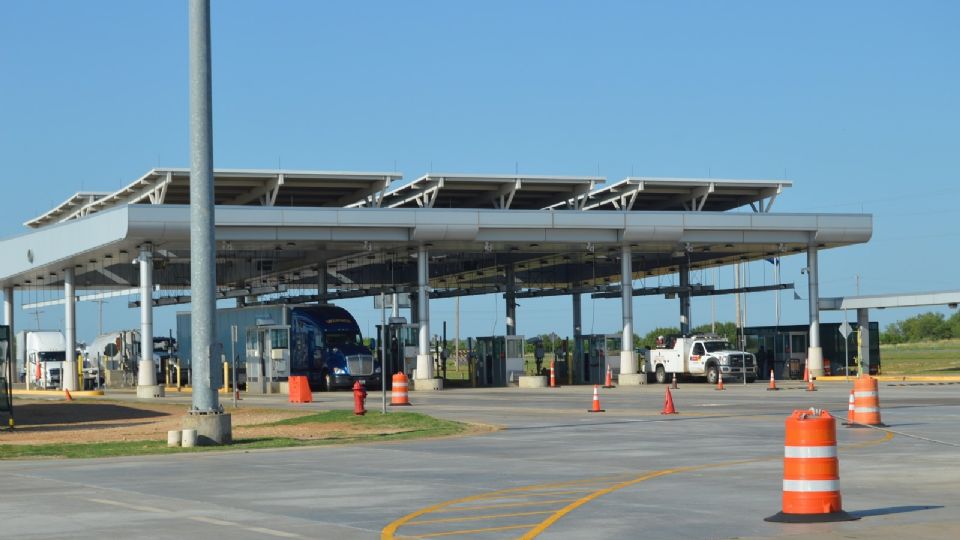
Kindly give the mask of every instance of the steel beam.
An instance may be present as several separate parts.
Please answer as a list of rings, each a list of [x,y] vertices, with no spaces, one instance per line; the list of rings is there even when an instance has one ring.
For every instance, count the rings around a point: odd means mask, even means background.
[[[153,387],[157,386],[156,371],[153,355],[153,304],[152,300],[153,286],[153,260],[152,247],[148,245],[142,247],[138,259],[140,279],[140,326],[141,354],[138,366],[138,387],[143,387],[138,393],[138,397],[153,397]]]

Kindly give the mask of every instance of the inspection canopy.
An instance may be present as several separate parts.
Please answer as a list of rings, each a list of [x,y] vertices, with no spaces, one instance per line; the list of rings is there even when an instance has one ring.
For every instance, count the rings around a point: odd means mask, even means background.
[[[432,296],[478,294],[502,290],[509,267],[518,290],[537,295],[619,283],[621,247],[630,245],[634,279],[677,272],[680,264],[696,269],[798,253],[812,245],[825,249],[868,241],[872,233],[872,217],[862,214],[773,213],[770,206],[791,182],[631,177],[606,185],[601,177],[500,174],[428,174],[402,185],[400,173],[224,169],[215,171],[218,294],[224,297],[265,295],[271,302],[316,293],[320,280],[331,288],[330,297],[375,295],[382,291],[407,290],[416,282],[416,257],[419,246],[429,250]],[[188,300],[190,241],[188,169],[153,169],[118,192],[80,194],[28,223],[29,231],[0,242],[0,285],[39,289],[62,288],[64,268],[74,267],[78,289],[125,290],[138,284],[138,271],[131,263],[141,249],[152,250],[158,299]]]

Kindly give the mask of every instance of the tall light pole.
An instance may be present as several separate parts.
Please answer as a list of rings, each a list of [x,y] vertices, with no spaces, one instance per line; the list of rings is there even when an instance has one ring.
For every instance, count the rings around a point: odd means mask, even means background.
[[[210,24],[210,0],[189,0],[189,72],[191,165],[190,180],[191,258],[191,323],[192,406],[185,420],[185,426],[197,429],[198,442],[209,444],[231,443],[231,431],[230,415],[225,413],[218,402],[217,387],[213,378],[220,371],[212,369],[213,362],[220,357],[221,344],[215,343],[215,287],[216,283],[212,121],[212,94]]]

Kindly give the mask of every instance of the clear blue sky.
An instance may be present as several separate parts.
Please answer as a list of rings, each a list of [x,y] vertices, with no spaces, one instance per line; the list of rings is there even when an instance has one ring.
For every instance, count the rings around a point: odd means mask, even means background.
[[[399,169],[410,179],[428,171],[557,173],[605,175],[610,180],[636,175],[793,179],[795,185],[774,205],[777,211],[866,212],[874,214],[875,238],[866,245],[822,253],[822,296],[853,294],[858,273],[863,294],[960,288],[960,227],[957,223],[960,104],[960,2],[557,2],[321,2],[213,0],[215,166],[235,167],[370,170]],[[21,234],[22,223],[81,189],[114,190],[154,167],[188,165],[186,1],[9,1],[0,4],[0,154],[3,194],[0,198],[0,236]],[[570,332],[569,298],[522,300],[518,315],[519,333]],[[463,302],[465,336],[503,331],[503,300],[488,296]],[[677,301],[641,296],[635,303],[637,332],[678,322]],[[613,332],[619,328],[618,300],[584,301],[584,331]],[[135,328],[139,318],[123,299],[105,305],[105,328]],[[773,293],[749,297],[748,324],[774,323]],[[96,333],[97,305],[79,305],[78,338],[89,340]],[[783,280],[795,282],[806,299],[803,256],[784,259]],[[784,295],[783,323],[806,323],[806,302]],[[374,315],[370,299],[346,303],[367,330]],[[750,284],[772,283],[770,265],[751,264]],[[452,319],[452,300],[433,302],[433,324]],[[710,322],[710,299],[693,302],[693,323]],[[167,333],[177,307],[157,312],[157,333]],[[60,326],[62,310],[47,307],[41,315],[41,326]],[[915,310],[874,312],[881,325],[914,314]],[[717,300],[718,320],[733,320],[732,298]],[[35,324],[33,313],[16,313],[21,327]],[[732,269],[721,270],[721,283],[732,284]]]

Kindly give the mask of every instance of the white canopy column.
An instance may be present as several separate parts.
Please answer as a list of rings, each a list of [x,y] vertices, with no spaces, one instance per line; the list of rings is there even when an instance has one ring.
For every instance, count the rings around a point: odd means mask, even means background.
[[[429,253],[425,246],[421,245],[418,250],[417,260],[418,276],[418,309],[419,337],[416,374],[414,380],[413,390],[442,390],[442,379],[434,379],[434,371],[433,358],[430,351],[429,300]]]
[[[74,391],[78,390],[78,374],[76,358],[76,329],[75,306],[76,297],[75,288],[75,272],[73,267],[64,269],[64,274],[65,340],[65,357],[64,368],[61,374],[61,383],[64,390]]]
[[[807,368],[811,376],[819,377],[824,375],[822,351],[820,340],[819,308],[818,267],[817,246],[812,243],[808,246],[807,255],[808,292],[809,300],[809,343],[807,359]]]
[[[14,326],[14,312],[13,308],[14,304],[14,287],[4,287],[3,291],[4,295],[4,324],[10,327],[11,335],[15,335]]]
[[[153,286],[153,265],[152,246],[146,245],[141,248],[140,254],[137,260],[140,272],[140,333],[141,353],[138,368],[137,394],[138,398],[148,398],[159,397],[153,351],[153,302],[152,298]]]
[[[622,247],[621,262],[621,291],[622,313],[622,341],[620,355],[620,365],[619,384],[624,385],[635,385],[642,384],[645,379],[639,372],[637,358],[634,351],[633,342],[633,306],[632,301],[633,297],[632,284],[632,251],[629,243],[624,243]]]

